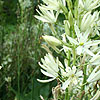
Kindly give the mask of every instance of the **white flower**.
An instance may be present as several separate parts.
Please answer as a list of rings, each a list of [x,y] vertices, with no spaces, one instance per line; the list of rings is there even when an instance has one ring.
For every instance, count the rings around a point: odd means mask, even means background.
[[[10,81],[11,83],[11,77],[5,77],[5,81],[9,83]]]
[[[92,56],[94,56],[94,55],[88,48],[91,46],[98,45],[100,42],[100,40],[92,40],[94,41],[88,40],[88,37],[90,33],[90,29],[86,30],[85,33],[81,33],[77,25],[76,24],[74,25],[77,38],[77,40],[72,38],[72,37],[67,36],[67,37],[71,44],[74,44],[78,46],[76,49],[78,55],[80,55],[82,53],[86,53]]]
[[[94,26],[96,21],[97,21],[99,17],[99,14],[96,10],[93,14],[92,16],[91,12],[86,13],[83,17],[82,21],[81,22],[81,28],[80,26],[81,30],[82,32],[83,30],[83,32],[87,30],[89,28],[93,28],[93,26]]]
[[[48,6],[43,6],[47,9],[50,10],[54,10],[59,12],[60,11],[61,13],[61,5],[66,6],[66,1],[64,0],[43,0],[43,2]]]
[[[94,82],[100,79],[100,67],[98,65],[92,72],[87,80],[88,83]]]
[[[100,6],[100,0],[79,0],[79,7],[83,9],[84,10],[89,11],[95,9]]]
[[[0,66],[0,71],[2,68],[2,66]]]
[[[63,45],[63,49],[66,54],[67,54],[68,50],[72,51],[70,50],[72,49],[68,47],[64,45]],[[67,42],[66,39],[66,33],[65,33],[60,36],[62,36],[62,40],[65,44]]]
[[[36,15],[35,14],[35,18],[36,18],[44,22],[51,23],[55,23],[57,19],[59,13],[57,11],[54,15],[54,11],[52,10],[48,10],[43,7],[44,6],[39,6],[39,8],[41,12],[40,13],[37,9],[37,13],[38,12],[40,16]]]
[[[97,100],[100,96],[100,90],[97,90],[96,94],[93,96],[94,97],[89,100]]]
[[[83,72],[82,74],[82,71],[77,71],[76,66],[73,66],[71,70],[71,68],[67,66],[66,69],[65,77],[68,79],[62,84],[62,89],[64,90],[70,85],[75,85],[79,82],[80,78],[78,77],[82,76]]]
[[[94,55],[90,61],[91,64],[94,65],[100,65],[100,54],[99,56],[100,52],[99,52],[95,55]]]
[[[58,76],[58,72],[59,70],[58,65],[57,61],[58,63],[58,59],[55,60],[52,55],[48,53],[48,55],[47,53],[45,57],[44,55],[44,59],[41,59],[41,60],[43,64],[42,65],[39,61],[39,64],[41,67],[42,68],[41,71],[43,74],[49,77],[51,77],[51,79],[45,80],[36,79],[40,82],[49,82],[57,78]]]
[[[100,51],[100,47],[98,45],[94,45],[96,46],[93,46],[90,48],[92,52],[96,53]]]
[[[94,36],[96,33],[99,37],[100,35],[100,31],[99,33],[100,29],[100,19],[98,17],[99,20],[95,23],[94,28],[94,34],[95,32]]]

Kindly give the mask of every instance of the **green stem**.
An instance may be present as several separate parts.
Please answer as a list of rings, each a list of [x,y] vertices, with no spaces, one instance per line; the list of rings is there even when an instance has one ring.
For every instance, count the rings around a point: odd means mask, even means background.
[[[76,52],[75,51],[76,47],[73,43],[73,65],[75,65],[76,61]],[[71,28],[71,33],[73,34],[73,38],[75,38],[75,34],[74,27],[73,25]],[[73,30],[73,31],[72,32],[72,30]]]
[[[84,76],[83,83],[84,84],[86,83],[86,70],[87,66],[85,65],[83,69]],[[82,90],[86,89],[85,88],[85,85],[84,85],[82,86]]]
[[[69,100],[68,88],[66,88],[65,95],[65,96],[64,100]]]
[[[76,56],[75,49],[75,45],[73,48],[73,65],[75,65],[76,61]]]
[[[9,89],[11,91],[16,95],[17,94],[15,90],[10,86]]]
[[[70,64],[71,52],[72,51],[68,50],[68,66],[70,66]]]
[[[18,68],[18,100],[20,100],[20,55],[19,57],[20,53],[20,48],[18,43],[18,66],[17,64]]]
[[[85,90],[86,80],[87,79],[86,74],[87,66],[85,65],[83,69],[84,76],[83,83],[84,85],[82,87],[82,92]],[[82,100],[84,96],[82,93],[81,95],[83,95],[81,98],[81,100]]]
[[[70,48],[73,48],[73,46],[69,44],[64,42],[59,39],[62,43],[64,45]]]
[[[65,99],[66,100],[67,100],[68,94],[68,88],[66,88]]]
[[[34,100],[33,96],[34,92],[34,77],[32,80],[32,100]]]
[[[68,10],[65,6],[61,5],[60,6],[64,14],[66,19],[68,19],[67,13],[68,15]]]
[[[49,26],[51,30],[53,35],[56,36],[57,36],[57,32],[55,30],[53,26],[53,24],[49,24]]]

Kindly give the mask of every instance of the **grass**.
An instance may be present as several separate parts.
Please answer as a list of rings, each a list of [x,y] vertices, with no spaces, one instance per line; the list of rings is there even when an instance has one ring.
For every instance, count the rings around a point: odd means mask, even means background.
[[[2,66],[2,68],[0,71],[0,77],[1,75],[0,82],[0,100],[40,100],[40,95],[42,95],[45,99],[46,100],[51,97],[51,87],[55,86],[56,82],[52,82],[47,84],[42,84],[38,82],[37,83],[37,78],[41,78],[42,76],[45,80],[46,78],[40,72],[40,67],[38,64],[38,63],[42,57],[43,57],[46,52],[45,50],[41,48],[41,44],[43,41],[43,40],[39,38],[44,34],[46,34],[52,32],[48,29],[48,25],[40,22],[35,19],[34,16],[35,11],[33,10],[37,7],[35,6],[33,6],[35,1],[34,1],[30,7],[23,10],[22,10],[20,6],[20,2],[19,1],[17,6],[15,1],[14,3],[13,1],[13,5],[8,2],[5,2],[0,5],[0,14],[1,12],[0,19],[1,22],[0,27],[0,66]],[[9,17],[8,14],[9,12],[6,11],[5,13],[3,12],[4,8],[3,8],[3,4],[4,4],[4,7],[7,5],[9,11],[11,11]],[[17,16],[12,16],[15,15]]]

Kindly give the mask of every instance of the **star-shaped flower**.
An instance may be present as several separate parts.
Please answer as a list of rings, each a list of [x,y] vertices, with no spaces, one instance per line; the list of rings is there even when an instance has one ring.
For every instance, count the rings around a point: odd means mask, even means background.
[[[70,85],[72,85],[72,86],[77,84],[81,78],[79,77],[82,77],[83,73],[82,71],[78,71],[76,67],[77,66],[73,66],[71,70],[71,68],[67,66],[66,68],[65,77],[68,79],[64,81],[66,82],[63,82],[62,87],[63,91],[64,90]]]
[[[35,18],[36,18],[44,22],[51,23],[55,23],[59,14],[57,11],[54,15],[54,11],[52,10],[48,10],[44,7],[42,5],[40,6],[39,7],[39,8],[41,12],[40,13],[37,9],[37,13],[38,12],[40,16],[36,15],[35,14]]]
[[[71,37],[67,36],[67,37],[71,44],[75,44],[77,46],[76,50],[78,55],[80,55],[82,53],[86,53],[92,56],[94,56],[94,54],[88,49],[92,46],[97,45],[100,43],[100,40],[94,40],[92,41],[88,39],[88,37],[91,31],[91,29],[88,29],[84,32],[86,33],[81,33],[77,25],[75,23],[74,28],[75,26],[75,31],[77,38],[77,40]]]
[[[100,0],[79,0],[79,7],[80,7],[84,10],[89,11],[95,9],[100,6]]]
[[[58,65],[57,61],[58,63],[58,59],[55,60],[53,56],[49,53],[48,54],[47,53],[45,57],[44,55],[44,59],[42,58],[41,60],[43,64],[42,65],[39,61],[39,64],[41,67],[42,68],[41,71],[45,76],[51,77],[51,79],[45,80],[36,79],[40,82],[49,82],[57,78],[58,77],[59,67],[58,69]]]
[[[98,80],[100,80],[100,66],[96,66],[96,67],[92,72],[87,80],[88,83],[94,82]]]
[[[45,6],[44,7],[49,10],[53,10],[61,12],[61,5],[66,6],[66,1],[64,0],[43,0],[43,2],[47,5]]]

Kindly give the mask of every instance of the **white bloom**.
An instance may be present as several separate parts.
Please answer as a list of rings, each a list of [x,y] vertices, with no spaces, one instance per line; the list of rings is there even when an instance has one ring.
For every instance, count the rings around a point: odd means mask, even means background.
[[[37,13],[38,12],[40,16],[36,15],[35,14],[35,18],[36,18],[44,22],[51,23],[55,23],[57,19],[59,13],[57,11],[55,15],[53,10],[48,10],[43,7],[44,6],[39,6],[39,8],[41,12],[40,13],[37,9]]]
[[[100,47],[98,45],[94,45],[96,46],[93,46],[90,48],[92,52],[96,53],[100,51]]]
[[[11,77],[5,77],[5,81],[9,83],[10,81],[11,83]]]
[[[55,60],[52,55],[48,53],[48,55],[47,53],[45,57],[44,55],[44,59],[41,59],[41,60],[43,64],[42,65],[39,61],[39,64],[41,67],[42,68],[41,71],[43,74],[49,77],[51,77],[51,79],[46,80],[42,80],[36,79],[40,82],[49,82],[55,79],[56,79],[56,78],[58,75],[58,70],[59,72],[58,66],[58,62],[57,64],[58,60],[57,58],[55,62]]]
[[[70,67],[66,67],[66,72],[65,76],[67,79],[62,85],[62,89],[65,90],[68,86],[69,85],[76,85],[79,81],[79,77],[82,76],[82,71],[77,71],[76,66],[73,66],[72,69]]]
[[[89,28],[93,28],[93,26],[94,26],[96,21],[97,21],[99,17],[99,13],[97,11],[93,13],[93,14],[92,16],[91,12],[86,13],[83,17],[82,21],[81,22],[81,31],[85,31]]]
[[[96,94],[93,96],[94,97],[89,100],[97,100],[100,96],[100,90],[97,90]]]
[[[94,82],[100,79],[100,67],[98,65],[92,72],[87,80],[88,83]]]
[[[64,0],[43,0],[43,2],[48,6],[44,6],[46,9],[51,10],[55,10],[59,12],[61,9],[61,5],[66,6],[66,1]]]
[[[100,65],[100,52],[99,52],[95,55],[94,55],[90,61],[91,64],[94,65]]]
[[[100,31],[99,33],[100,29],[100,19],[98,17],[98,21],[95,23],[94,28],[95,29],[94,32],[95,34],[93,35],[98,34],[96,35],[100,36]]]
[[[2,66],[0,66],[0,71],[2,68]]]
[[[99,26],[97,28],[100,32],[100,18],[97,22],[97,26]]]
[[[93,40],[95,41],[88,40],[88,37],[90,33],[90,29],[86,30],[85,33],[80,33],[80,31],[77,25],[75,23],[74,27],[75,25],[75,30],[77,38],[77,40],[72,38],[72,37],[67,36],[67,37],[71,44],[74,44],[78,46],[76,49],[77,50],[77,54],[80,55],[80,54],[85,52],[90,55],[93,56],[95,55],[88,49],[90,46],[98,45],[100,42],[100,40]]]
[[[95,9],[100,6],[100,0],[79,0],[79,7],[83,9],[84,10],[89,11]]]
[[[67,54],[68,50],[72,51],[70,50],[72,49],[68,47],[64,45],[63,45],[63,49],[66,54]],[[65,33],[61,35],[62,37],[63,42],[66,43],[67,42],[66,39],[66,33]]]

